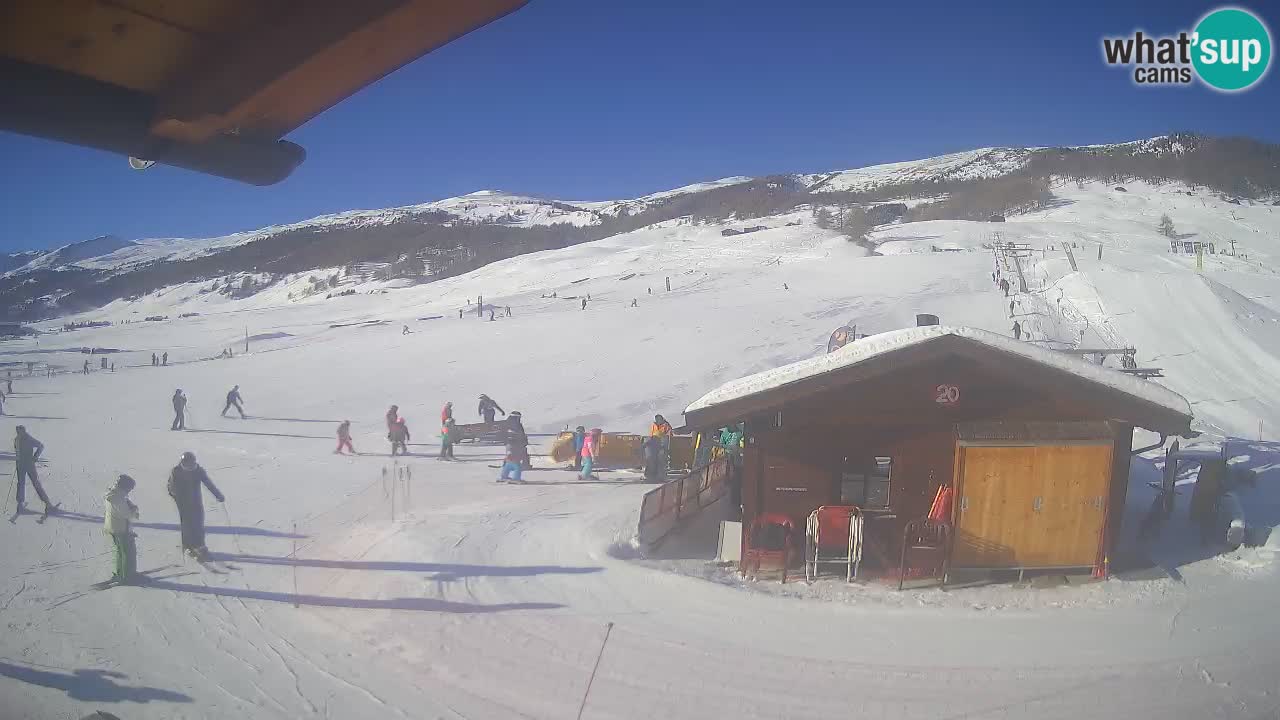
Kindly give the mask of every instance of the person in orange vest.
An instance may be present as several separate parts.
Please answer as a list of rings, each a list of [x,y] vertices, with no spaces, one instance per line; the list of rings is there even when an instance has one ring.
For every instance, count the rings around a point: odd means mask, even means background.
[[[659,471],[665,475],[669,467],[670,446],[673,433],[673,428],[662,415],[657,414],[651,427],[650,436],[658,441],[660,446],[660,456],[658,464]]]

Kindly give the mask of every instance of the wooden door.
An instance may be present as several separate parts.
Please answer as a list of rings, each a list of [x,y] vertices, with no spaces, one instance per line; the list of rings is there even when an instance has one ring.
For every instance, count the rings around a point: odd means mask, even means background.
[[[964,447],[961,452],[960,477],[955,538],[952,564],[957,567],[1018,567],[1017,548],[1024,543],[1032,512],[1032,498],[1039,494],[1035,476],[1034,447]]]
[[[1034,523],[1037,530],[1028,540],[1023,564],[1053,567],[1090,566],[1097,563],[1104,530],[1111,472],[1112,446],[1108,444],[1037,447],[1036,466],[1043,483],[1044,495]]]
[[[952,562],[955,567],[1058,567],[1095,565],[1102,537],[1110,475],[1111,445],[1063,445],[1002,447],[968,446],[960,448],[957,480],[956,536]]]

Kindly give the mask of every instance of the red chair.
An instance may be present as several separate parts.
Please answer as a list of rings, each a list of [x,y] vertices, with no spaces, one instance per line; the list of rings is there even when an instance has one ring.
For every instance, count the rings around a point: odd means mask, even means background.
[[[846,582],[850,582],[856,576],[862,553],[862,516],[857,506],[821,506],[810,514],[806,523],[806,537],[805,558],[806,580],[811,582],[818,576],[818,564],[841,564],[846,566]]]
[[[781,582],[785,584],[787,575],[787,565],[792,555],[792,540],[795,530],[794,522],[786,515],[779,513],[762,513],[750,523],[748,531],[744,537],[744,546],[740,568],[742,576],[746,577],[748,568],[753,568],[752,580],[758,575],[762,561],[777,562],[782,574]]]
[[[898,590],[901,591],[909,568],[909,554],[915,552],[928,552],[937,555],[937,561],[934,566],[944,588],[949,570],[953,533],[951,524],[922,518],[908,522],[905,527],[900,561]]]

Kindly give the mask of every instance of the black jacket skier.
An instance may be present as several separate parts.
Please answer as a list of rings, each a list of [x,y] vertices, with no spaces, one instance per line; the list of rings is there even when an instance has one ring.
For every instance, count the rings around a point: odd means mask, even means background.
[[[500,412],[505,416],[506,412],[493,400],[483,393],[479,397],[478,413],[482,415],[485,423],[493,423],[495,418],[495,411]]]
[[[187,402],[187,398],[180,389],[176,389],[172,398],[172,402],[175,413],[175,417],[171,426],[171,430],[185,430],[185,409]]]
[[[203,468],[196,461],[195,455],[189,451],[182,454],[179,464],[172,469],[167,484],[167,491],[176,503],[180,519],[182,545],[184,550],[195,556],[203,556],[208,553],[205,544],[204,509],[201,485],[206,486],[218,502],[224,502],[224,496],[212,482]]]
[[[41,442],[27,433],[25,426],[20,425],[15,428],[16,432],[13,445],[16,464],[15,471],[17,485],[16,492],[17,509],[20,513],[25,505],[25,483],[28,478],[37,494],[46,507],[46,513],[50,512],[53,506],[38,479],[36,464],[44,448]]]
[[[531,470],[532,466],[527,447],[529,443],[527,434],[522,424],[522,417],[520,412],[514,411],[509,415],[507,434],[507,444],[518,449],[520,458],[519,462],[522,469]]]
[[[239,391],[239,386],[235,385],[228,393],[226,397],[226,403],[221,413],[225,418],[226,412],[234,406],[239,413],[241,418],[246,418],[241,405],[243,401]]]

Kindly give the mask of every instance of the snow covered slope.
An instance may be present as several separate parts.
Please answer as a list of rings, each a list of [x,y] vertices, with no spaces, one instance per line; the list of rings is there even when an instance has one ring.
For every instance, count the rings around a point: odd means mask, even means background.
[[[591,243],[510,258],[457,277],[399,290],[374,281],[350,286],[357,294],[290,302],[278,289],[237,300],[184,285],[68,319],[117,321],[118,325],[0,343],[0,359],[19,368],[0,431],[22,421],[47,447],[40,477],[66,512],[38,525],[30,514],[0,525],[0,602],[7,631],[0,639],[0,706],[12,717],[82,717],[101,707],[129,719],[186,717],[573,717],[600,657],[584,717],[997,717],[1269,717],[1280,667],[1280,624],[1273,622],[1280,532],[1260,533],[1261,546],[1216,556],[1185,538],[1185,489],[1149,574],[1058,588],[979,587],[895,592],[864,585],[743,583],[691,555],[624,560],[645,485],[621,471],[584,484],[538,457],[523,486],[494,484],[499,447],[463,446],[457,463],[435,462],[437,412],[448,399],[463,422],[476,419],[471,403],[482,392],[523,413],[531,433],[578,425],[642,431],[656,411],[676,420],[682,407],[726,381],[822,354],[831,329],[851,321],[868,333],[907,328],[918,312],[939,314],[945,323],[1008,334],[1008,301],[991,283],[993,232],[1038,250],[1023,267],[1031,290],[1015,297],[1015,314],[1041,346],[1132,343],[1141,365],[1164,367],[1163,384],[1189,399],[1207,440],[1229,439],[1232,460],[1258,476],[1242,501],[1252,525],[1267,532],[1280,523],[1278,324],[1280,217],[1264,206],[1232,205],[1173,187],[1128,186],[1126,194],[1095,184],[1057,188],[1054,207],[1000,224],[944,221],[887,226],[874,233],[881,257],[815,226],[808,211],[716,226],[672,221]],[[194,451],[228,499],[224,506],[208,501],[210,568],[181,560],[165,475],[184,450]],[[144,586],[92,591],[111,560],[101,528],[102,494],[119,471],[138,479],[140,568],[152,579]],[[1165,211],[1180,232],[1235,239],[1243,257],[1208,256],[1203,274],[1154,229]],[[383,413],[396,402],[414,434],[409,458],[388,458]],[[116,371],[39,377],[42,367],[80,368],[82,347],[111,347]],[[1141,514],[1158,466],[1138,456],[1128,511]],[[176,387],[190,395],[188,432],[171,432],[169,398]],[[333,456],[334,430],[350,418],[358,457]],[[239,383],[250,418],[222,418],[223,396]],[[492,323],[467,304],[479,295],[499,311]],[[169,352],[169,367],[151,367],[152,352]],[[1061,247],[1076,242],[1074,272]],[[767,229],[724,237],[748,224]]]

